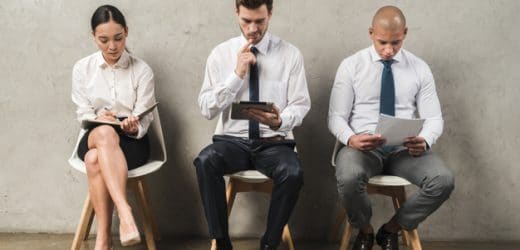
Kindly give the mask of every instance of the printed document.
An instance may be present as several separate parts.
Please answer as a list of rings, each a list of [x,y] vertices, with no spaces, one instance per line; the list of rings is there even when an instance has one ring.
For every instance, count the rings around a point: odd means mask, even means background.
[[[409,119],[399,118],[382,114],[380,114],[377,127],[376,128],[375,133],[380,134],[386,139],[386,145],[402,145],[407,137],[417,136],[420,132],[424,123],[424,119]]]

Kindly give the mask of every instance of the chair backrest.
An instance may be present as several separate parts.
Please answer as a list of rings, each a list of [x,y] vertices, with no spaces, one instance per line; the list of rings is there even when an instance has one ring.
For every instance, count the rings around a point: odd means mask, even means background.
[[[338,139],[336,139],[335,145],[333,151],[331,161],[331,165],[334,167],[336,167],[336,163],[335,159],[338,152],[340,148],[340,143]]]
[[[153,119],[148,130],[148,135],[150,142],[150,159],[146,164],[139,167],[128,172],[128,177],[133,178],[145,175],[156,171],[166,162],[167,158],[166,146],[165,145],[160,118],[157,108],[153,112],[154,119]],[[75,169],[83,173],[86,173],[85,163],[78,157],[77,152],[78,146],[80,141],[86,130],[82,129],[79,134],[77,141],[72,154],[68,161],[71,166]]]

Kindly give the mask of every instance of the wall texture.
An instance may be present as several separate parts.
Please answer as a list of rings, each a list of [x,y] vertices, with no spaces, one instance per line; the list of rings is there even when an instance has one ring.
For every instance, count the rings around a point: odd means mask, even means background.
[[[421,236],[426,239],[520,240],[520,201],[518,197],[520,170],[517,165],[520,160],[520,121],[518,105],[520,70],[515,70],[520,52],[517,14],[520,10],[520,2],[492,0],[472,1],[354,1],[334,0],[322,1],[276,0],[270,30],[300,48],[305,58],[308,81],[313,105],[302,127],[296,130],[299,151],[305,171],[305,184],[290,224],[295,238],[323,239],[334,220],[337,199],[333,171],[329,163],[334,141],[326,126],[328,100],[336,69],[343,58],[369,45],[367,29],[375,9],[385,4],[399,4],[407,17],[410,31],[404,46],[429,63],[436,79],[445,119],[445,133],[434,149],[448,164],[456,175],[456,188],[450,200],[420,227]],[[70,98],[71,86],[71,69],[74,62],[97,50],[90,36],[89,17],[101,1],[29,0],[3,0],[0,4],[0,139],[0,232],[71,232],[75,229],[86,192],[86,177],[70,168],[66,161],[71,152],[79,126],[75,119],[75,108]],[[111,1],[125,13],[130,29],[128,44],[132,52],[149,63],[156,73],[156,87],[167,145],[169,161],[162,169],[149,177],[153,209],[158,219],[161,232],[175,237],[204,236],[207,232],[198,191],[192,160],[209,141],[216,121],[207,121],[199,113],[196,100],[202,81],[206,56],[216,44],[239,34],[232,1],[214,1],[192,0],[166,1],[153,0],[149,1]],[[265,195],[247,194],[238,196],[230,221],[232,236],[257,236],[262,233],[268,201]],[[392,204],[383,198],[373,197],[376,226],[391,215]]]

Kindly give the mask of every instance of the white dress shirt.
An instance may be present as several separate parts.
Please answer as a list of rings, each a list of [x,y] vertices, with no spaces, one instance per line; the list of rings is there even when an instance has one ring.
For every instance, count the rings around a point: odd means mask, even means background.
[[[259,101],[272,102],[280,109],[282,123],[279,129],[275,131],[271,130],[267,125],[260,124],[260,137],[269,137],[279,135],[284,136],[295,127],[300,125],[303,119],[310,108],[311,103],[308,91],[304,67],[303,57],[298,49],[292,45],[267,32],[264,37],[258,44],[254,45],[259,51],[257,55],[257,61],[259,73]],[[234,72],[236,65],[238,52],[247,42],[243,36],[238,36],[222,43],[212,50],[207,60],[204,82],[198,100],[202,115],[209,120],[222,113],[223,130],[224,134],[240,137],[248,137],[248,120],[234,120],[230,118],[231,102],[249,101],[249,73],[242,79]]]
[[[341,143],[348,145],[349,138],[353,135],[366,132],[374,133],[378,122],[380,103],[381,79],[383,66],[381,57],[377,54],[374,46],[370,46],[343,60],[338,69],[331,94],[328,118],[329,129]],[[406,50],[402,49],[394,56],[394,62],[391,66],[395,85],[395,116],[402,118],[422,118],[426,120],[422,129],[418,136],[423,137],[429,146],[433,145],[442,133],[443,127],[443,120],[440,105],[436,91],[434,79],[428,65],[422,60]]]
[[[86,119],[95,119],[105,108],[116,113],[117,117],[127,117],[131,115],[135,116],[150,107],[155,103],[154,87],[154,78],[152,70],[145,62],[138,58],[124,51],[117,63],[111,66],[106,63],[100,51],[97,52],[78,61],[73,67],[72,86],[72,100],[77,106],[77,118],[80,122]],[[153,119],[153,114],[151,113],[139,120],[139,129],[137,135],[129,137],[138,138],[142,138],[146,133],[150,124]]]

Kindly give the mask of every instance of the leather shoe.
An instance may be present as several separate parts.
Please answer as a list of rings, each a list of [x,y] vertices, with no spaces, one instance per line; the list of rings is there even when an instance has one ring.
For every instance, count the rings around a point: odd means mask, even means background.
[[[398,242],[398,234],[397,232],[391,233],[393,232],[388,232],[384,230],[384,225],[379,228],[379,229],[376,235],[376,241],[378,245],[380,245],[382,250],[397,250],[399,249]]]
[[[365,234],[361,232],[359,232],[354,243],[352,250],[371,250],[373,246],[374,240],[374,235],[373,233],[369,234]]]

